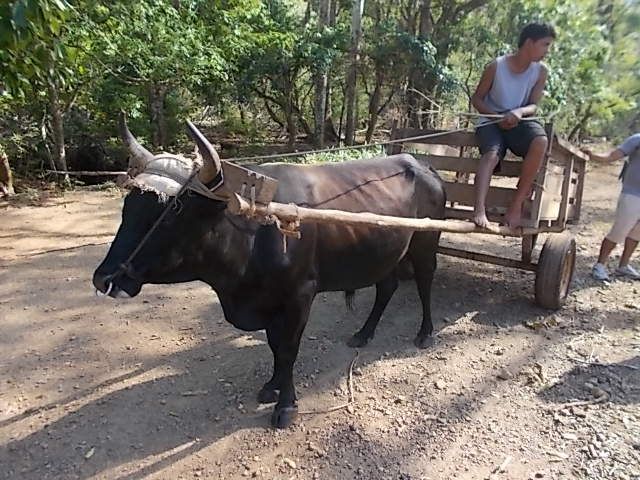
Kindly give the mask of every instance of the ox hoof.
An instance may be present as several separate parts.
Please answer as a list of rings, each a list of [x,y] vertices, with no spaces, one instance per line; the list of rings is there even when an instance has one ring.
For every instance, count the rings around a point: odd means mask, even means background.
[[[419,348],[423,349],[431,347],[435,344],[435,338],[431,335],[428,335],[424,336],[417,336],[414,341],[415,346]]]
[[[297,418],[298,414],[298,406],[290,406],[288,407],[276,407],[272,415],[271,419],[271,423],[273,427],[278,428],[287,428],[293,424]]]
[[[347,342],[347,346],[354,348],[358,348],[366,346],[369,341],[369,338],[356,334],[354,334]]]
[[[257,401],[262,404],[274,403],[278,401],[279,395],[278,391],[276,390],[263,387],[258,393],[257,397]]]

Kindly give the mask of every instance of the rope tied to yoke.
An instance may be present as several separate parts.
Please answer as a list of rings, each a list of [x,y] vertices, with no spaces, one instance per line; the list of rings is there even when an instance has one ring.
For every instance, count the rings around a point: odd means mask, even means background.
[[[291,203],[289,204],[296,210],[295,219],[292,221],[280,219],[276,214],[262,214],[258,213],[256,198],[256,186],[252,184],[249,190],[249,207],[248,211],[244,212],[244,216],[250,220],[255,220],[264,225],[275,225],[278,230],[282,235],[283,249],[283,253],[287,253],[287,237],[293,237],[297,239],[301,239],[301,234],[299,230],[300,224],[300,216],[298,212],[298,205]],[[240,189],[239,196],[245,199],[248,185],[243,183]]]

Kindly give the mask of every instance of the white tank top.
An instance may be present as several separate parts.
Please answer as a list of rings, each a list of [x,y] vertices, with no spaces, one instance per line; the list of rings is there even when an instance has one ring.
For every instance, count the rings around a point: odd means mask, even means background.
[[[529,104],[529,99],[532,91],[540,76],[541,66],[541,62],[532,62],[526,70],[520,73],[515,73],[510,70],[507,61],[507,55],[496,58],[497,65],[492,85],[484,100],[486,105],[497,113],[504,113],[509,111]],[[481,116],[477,124],[481,124],[491,120]]]

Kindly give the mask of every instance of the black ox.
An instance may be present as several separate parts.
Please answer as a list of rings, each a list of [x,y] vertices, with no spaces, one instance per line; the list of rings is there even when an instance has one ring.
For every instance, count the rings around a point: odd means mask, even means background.
[[[429,346],[433,330],[430,308],[430,294],[436,263],[439,232],[414,232],[333,225],[301,224],[301,239],[290,239],[285,253],[281,234],[274,225],[265,225],[230,214],[224,201],[217,201],[187,190],[148,238],[143,239],[176,193],[175,169],[188,173],[197,168],[191,161],[180,157],[154,156],[137,142],[122,122],[122,135],[131,152],[130,170],[134,186],[125,198],[121,224],[106,257],[94,273],[93,282],[98,290],[113,297],[138,295],[144,283],[163,284],[199,280],[209,284],[217,294],[227,321],[246,332],[265,329],[274,358],[273,376],[259,391],[258,400],[263,403],[277,402],[271,420],[275,427],[287,427],[295,420],[297,410],[292,371],[312,303],[317,293],[325,291],[351,291],[376,284],[376,299],[366,323],[349,341],[350,346],[363,346],[372,338],[382,313],[398,285],[397,268],[404,258],[412,264],[422,307],[423,320],[415,341],[419,347]],[[253,171],[275,178],[280,182],[273,201],[356,212],[366,211],[393,216],[443,218],[445,195],[442,182],[434,170],[406,153],[382,158],[310,166],[275,164],[248,167]],[[211,144],[190,123],[190,130],[203,160],[197,179],[205,185],[214,184],[221,167],[220,159]]]

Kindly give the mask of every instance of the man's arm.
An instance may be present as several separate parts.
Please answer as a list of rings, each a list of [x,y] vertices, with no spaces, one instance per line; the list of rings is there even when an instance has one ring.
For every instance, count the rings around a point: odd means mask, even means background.
[[[487,106],[484,100],[490,89],[491,89],[497,68],[497,62],[494,60],[485,68],[475,91],[471,98],[471,102],[478,112],[482,114],[494,115],[498,113],[494,111]]]
[[[534,115],[537,111],[538,105],[543,97],[547,79],[548,77],[548,71],[545,65],[541,65],[541,71],[538,80],[534,86],[530,95],[529,99],[529,103],[527,106],[521,107],[522,117],[530,116]]]
[[[508,126],[513,127],[517,125],[522,118],[532,116],[537,112],[538,104],[541,100],[544,94],[544,90],[548,76],[548,71],[545,65],[541,65],[540,75],[530,94],[527,105],[513,110],[507,113],[505,117],[505,122]]]

